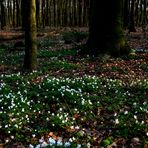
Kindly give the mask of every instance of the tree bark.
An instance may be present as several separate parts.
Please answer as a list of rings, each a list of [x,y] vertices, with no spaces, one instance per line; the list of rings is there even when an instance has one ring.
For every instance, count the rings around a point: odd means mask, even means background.
[[[124,10],[123,19],[123,26],[126,30],[127,29],[129,22],[129,0],[124,0],[124,7],[123,12]]]
[[[135,14],[134,10],[135,6],[135,0],[131,0],[131,4],[130,13],[129,28],[129,33],[132,32],[136,32],[135,25],[135,17],[134,12]]]
[[[6,12],[5,7],[3,3],[5,1],[1,0],[0,3],[0,10],[1,10],[0,14],[1,24],[0,22],[1,27],[0,25],[1,29],[5,29],[4,28],[6,25]]]
[[[40,28],[40,0],[36,0],[36,22],[37,28]]]
[[[85,52],[89,54],[96,55],[104,53],[108,53],[114,56],[120,56],[124,52],[123,50],[126,44],[125,39],[123,33],[123,18],[122,14],[123,6],[123,1],[121,0],[108,0],[107,2],[105,1],[92,0],[91,2],[90,0],[90,13],[89,32],[89,38],[86,45],[87,49],[88,50],[84,51],[85,54]]]
[[[25,30],[25,51],[24,64],[24,68],[29,71],[35,70],[37,67],[37,50],[36,33],[36,7],[35,0],[26,0],[27,10],[26,12],[28,17],[26,17],[26,21],[25,25],[26,23]]]

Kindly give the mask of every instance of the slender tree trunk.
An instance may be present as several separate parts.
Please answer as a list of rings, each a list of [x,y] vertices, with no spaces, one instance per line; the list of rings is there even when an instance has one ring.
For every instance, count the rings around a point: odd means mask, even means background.
[[[63,26],[67,26],[68,22],[68,12],[67,14],[68,5],[66,0],[64,0],[63,3],[63,13],[62,18],[63,22]]]
[[[37,28],[41,27],[40,26],[40,0],[36,0],[36,20]]]
[[[27,10],[28,6],[26,2],[26,0],[21,0],[21,7],[22,21],[22,30],[25,30],[26,20],[28,16],[27,15],[28,8]]]
[[[15,14],[16,10],[16,0],[13,0],[13,27],[15,27],[16,23],[16,12]]]
[[[136,1],[135,12],[135,21],[137,27],[139,24],[139,0]]]
[[[45,24],[46,20],[45,21],[46,16],[45,9],[45,0],[42,0],[42,27],[45,28]]]
[[[21,19],[20,6],[20,0],[16,0],[16,20],[17,20],[16,25],[18,28],[21,24]]]
[[[79,0],[78,8],[78,12],[79,24],[80,28],[82,25],[82,6],[83,0]]]
[[[140,25],[142,25],[143,19],[143,0],[140,0],[140,19],[139,17],[140,21]]]
[[[28,17],[26,17],[25,35],[25,50],[24,65],[24,69],[31,71],[36,69],[37,67],[37,50],[36,33],[36,5],[35,0],[26,0],[27,9],[26,9],[27,11],[26,12]]]
[[[131,0],[131,4],[130,13],[129,28],[129,32],[136,32],[135,25],[135,17],[134,12],[135,14],[134,10],[135,4],[135,0]]]
[[[126,30],[127,29],[129,22],[129,0],[124,0],[124,8],[123,21],[123,26]]]
[[[61,5],[62,7],[62,1],[60,1],[58,0],[57,3],[57,25],[60,26],[62,25],[62,21],[61,23],[62,20],[61,17],[62,10]]]
[[[77,8],[77,0],[73,0],[73,22],[74,26],[77,26],[77,19],[76,15],[78,14],[76,14]]]
[[[0,2],[1,14],[0,12],[1,25],[1,29],[5,29],[4,28],[6,25],[6,11],[5,7],[3,3],[5,1],[1,0]]]
[[[49,0],[46,0],[46,18],[45,25],[48,26],[49,26]]]
[[[148,3],[148,2],[145,1],[147,0],[143,0],[144,7],[143,10],[144,8],[143,13],[143,18],[144,16],[143,21],[142,25],[143,23],[144,27],[147,23],[147,14],[148,12],[146,11]]]

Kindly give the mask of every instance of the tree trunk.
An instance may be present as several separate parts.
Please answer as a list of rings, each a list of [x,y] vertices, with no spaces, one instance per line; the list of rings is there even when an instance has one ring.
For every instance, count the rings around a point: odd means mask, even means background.
[[[37,67],[37,50],[36,33],[36,7],[35,0],[26,0],[27,9],[26,12],[28,17],[26,17],[26,21],[25,25],[26,23],[25,30],[25,51],[24,64],[24,68],[29,71],[35,70]]]
[[[28,11],[27,6],[28,8],[26,1],[27,0],[21,0],[21,8],[22,22],[22,30],[25,30],[26,19],[27,17],[26,11]]]
[[[0,25],[1,29],[5,29],[4,28],[6,25],[6,12],[5,7],[3,3],[3,0],[1,0],[0,3],[0,7],[1,11],[0,14],[1,24],[0,22],[1,26]]]
[[[136,32],[135,25],[135,17],[134,12],[135,14],[134,10],[135,4],[135,0],[131,0],[131,4],[130,13],[129,28],[129,33],[132,32]]]
[[[16,2],[17,1],[13,0],[13,27],[15,27],[16,23],[16,15],[15,11],[16,7]]]
[[[37,28],[41,27],[40,26],[40,0],[36,0],[36,20]]]
[[[123,1],[121,0],[109,0],[107,4],[106,1],[91,0],[93,1],[90,1],[90,13],[89,32],[89,38],[87,42],[86,47],[88,48],[84,53],[95,55],[104,53],[108,53],[113,55],[114,56],[120,56],[121,53],[122,55],[124,51],[123,50],[125,46],[126,43],[125,40],[123,33],[123,19],[122,15],[123,5]]]
[[[123,13],[124,11],[123,18],[123,26],[126,30],[127,29],[129,22],[129,0],[124,0],[124,8]]]
[[[21,20],[20,9],[20,0],[16,0],[16,19],[17,23],[16,21],[16,25],[18,28],[21,24]]]
[[[138,0],[136,1],[135,12],[135,18],[136,26],[140,25],[139,24],[139,4],[140,0]]]
[[[45,24],[46,20],[45,21],[46,16],[45,9],[45,0],[42,0],[42,27],[45,28]]]

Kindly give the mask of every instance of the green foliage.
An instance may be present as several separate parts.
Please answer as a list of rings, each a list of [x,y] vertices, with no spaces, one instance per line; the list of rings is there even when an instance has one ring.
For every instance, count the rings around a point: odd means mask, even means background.
[[[65,50],[67,49],[63,50],[65,49],[56,51],[48,50],[40,50],[39,53],[38,57],[41,58],[58,58],[71,55],[71,56],[76,54],[77,53],[76,50],[70,49],[72,50]]]
[[[47,38],[43,40],[41,40],[39,44],[40,46],[40,47],[44,48],[42,47],[46,48],[55,46],[58,42],[56,39],[50,37],[48,38]]]
[[[112,141],[111,137],[107,137],[109,138],[103,140],[101,143],[102,146],[107,146],[111,144],[112,142]]]
[[[32,143],[33,145],[37,145],[39,141],[32,141],[32,134],[38,139],[50,132],[55,132],[58,136],[62,136],[65,141],[71,137],[75,138],[70,147],[75,147],[80,142],[82,147],[88,147],[87,143],[91,145],[97,141],[92,138],[99,135],[99,139],[103,139],[97,144],[104,147],[112,144],[114,140],[121,137],[126,139],[130,139],[134,137],[139,137],[141,145],[147,142],[146,136],[147,134],[147,128],[146,124],[147,120],[147,100],[148,84],[147,79],[132,78],[131,80],[126,81],[121,77],[120,79],[94,76],[94,72],[106,74],[106,72],[112,73],[117,73],[123,75],[128,75],[129,70],[119,65],[124,59],[127,63],[132,61],[141,59],[141,55],[133,54],[125,56],[120,59],[111,59],[111,57],[107,55],[100,55],[100,57],[88,57],[77,59],[77,52],[75,49],[54,51],[44,47],[44,42],[42,45],[43,48],[39,50],[38,56],[39,64],[39,69],[29,74],[27,73],[17,73],[18,67],[20,67],[24,54],[12,53],[5,54],[5,49],[0,49],[1,66],[2,65],[9,69],[13,67],[13,71],[5,73],[5,71],[1,73],[0,78],[0,132],[3,137],[8,137],[12,143],[18,141],[25,143]],[[143,62],[138,62],[136,66],[146,72],[147,63]],[[90,71],[91,76],[87,75],[84,75],[84,73]],[[81,75],[75,75],[75,71],[79,73]],[[14,139],[10,138],[14,135]],[[66,130],[73,130],[69,132]]]
[[[73,43],[77,43],[88,37],[88,33],[84,32],[74,31],[70,31],[72,32],[65,32],[62,34],[63,38],[63,40],[66,41],[64,42],[68,44]]]
[[[0,117],[0,132],[8,135],[9,136],[14,135],[16,140],[20,141],[25,140],[24,135],[28,137],[35,133],[37,136],[41,136],[44,133],[51,131],[57,131],[63,130],[67,127],[70,127],[76,125],[81,129],[83,125],[91,120],[97,121],[101,131],[103,131],[105,127],[111,128],[113,132],[109,133],[114,137],[123,137],[130,138],[134,136],[139,136],[144,143],[145,138],[146,118],[145,114],[147,110],[147,104],[143,94],[147,92],[148,87],[148,83],[145,81],[139,81],[129,84],[129,88],[127,91],[127,88],[122,81],[109,79],[101,79],[96,77],[86,76],[79,78],[58,78],[46,76],[43,76],[43,78],[38,80],[38,73],[34,72],[27,76],[18,74],[8,75],[4,76],[0,76],[0,102],[1,106]],[[102,145],[106,146],[112,143],[112,139],[107,138],[102,141]],[[80,121],[73,117],[76,114],[80,114],[79,115],[85,122]],[[96,110],[98,107],[103,109],[100,110],[101,114],[97,113],[98,114],[96,117]],[[108,121],[111,117],[114,121],[111,125]],[[99,124],[99,123],[103,122],[103,125]]]

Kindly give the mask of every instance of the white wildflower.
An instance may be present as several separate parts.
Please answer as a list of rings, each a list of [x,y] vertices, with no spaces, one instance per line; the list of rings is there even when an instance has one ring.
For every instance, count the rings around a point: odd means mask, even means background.
[[[69,147],[71,145],[70,142],[65,142],[64,146],[67,147]]]
[[[115,119],[115,123],[118,124],[119,124],[119,120],[117,119]]]

